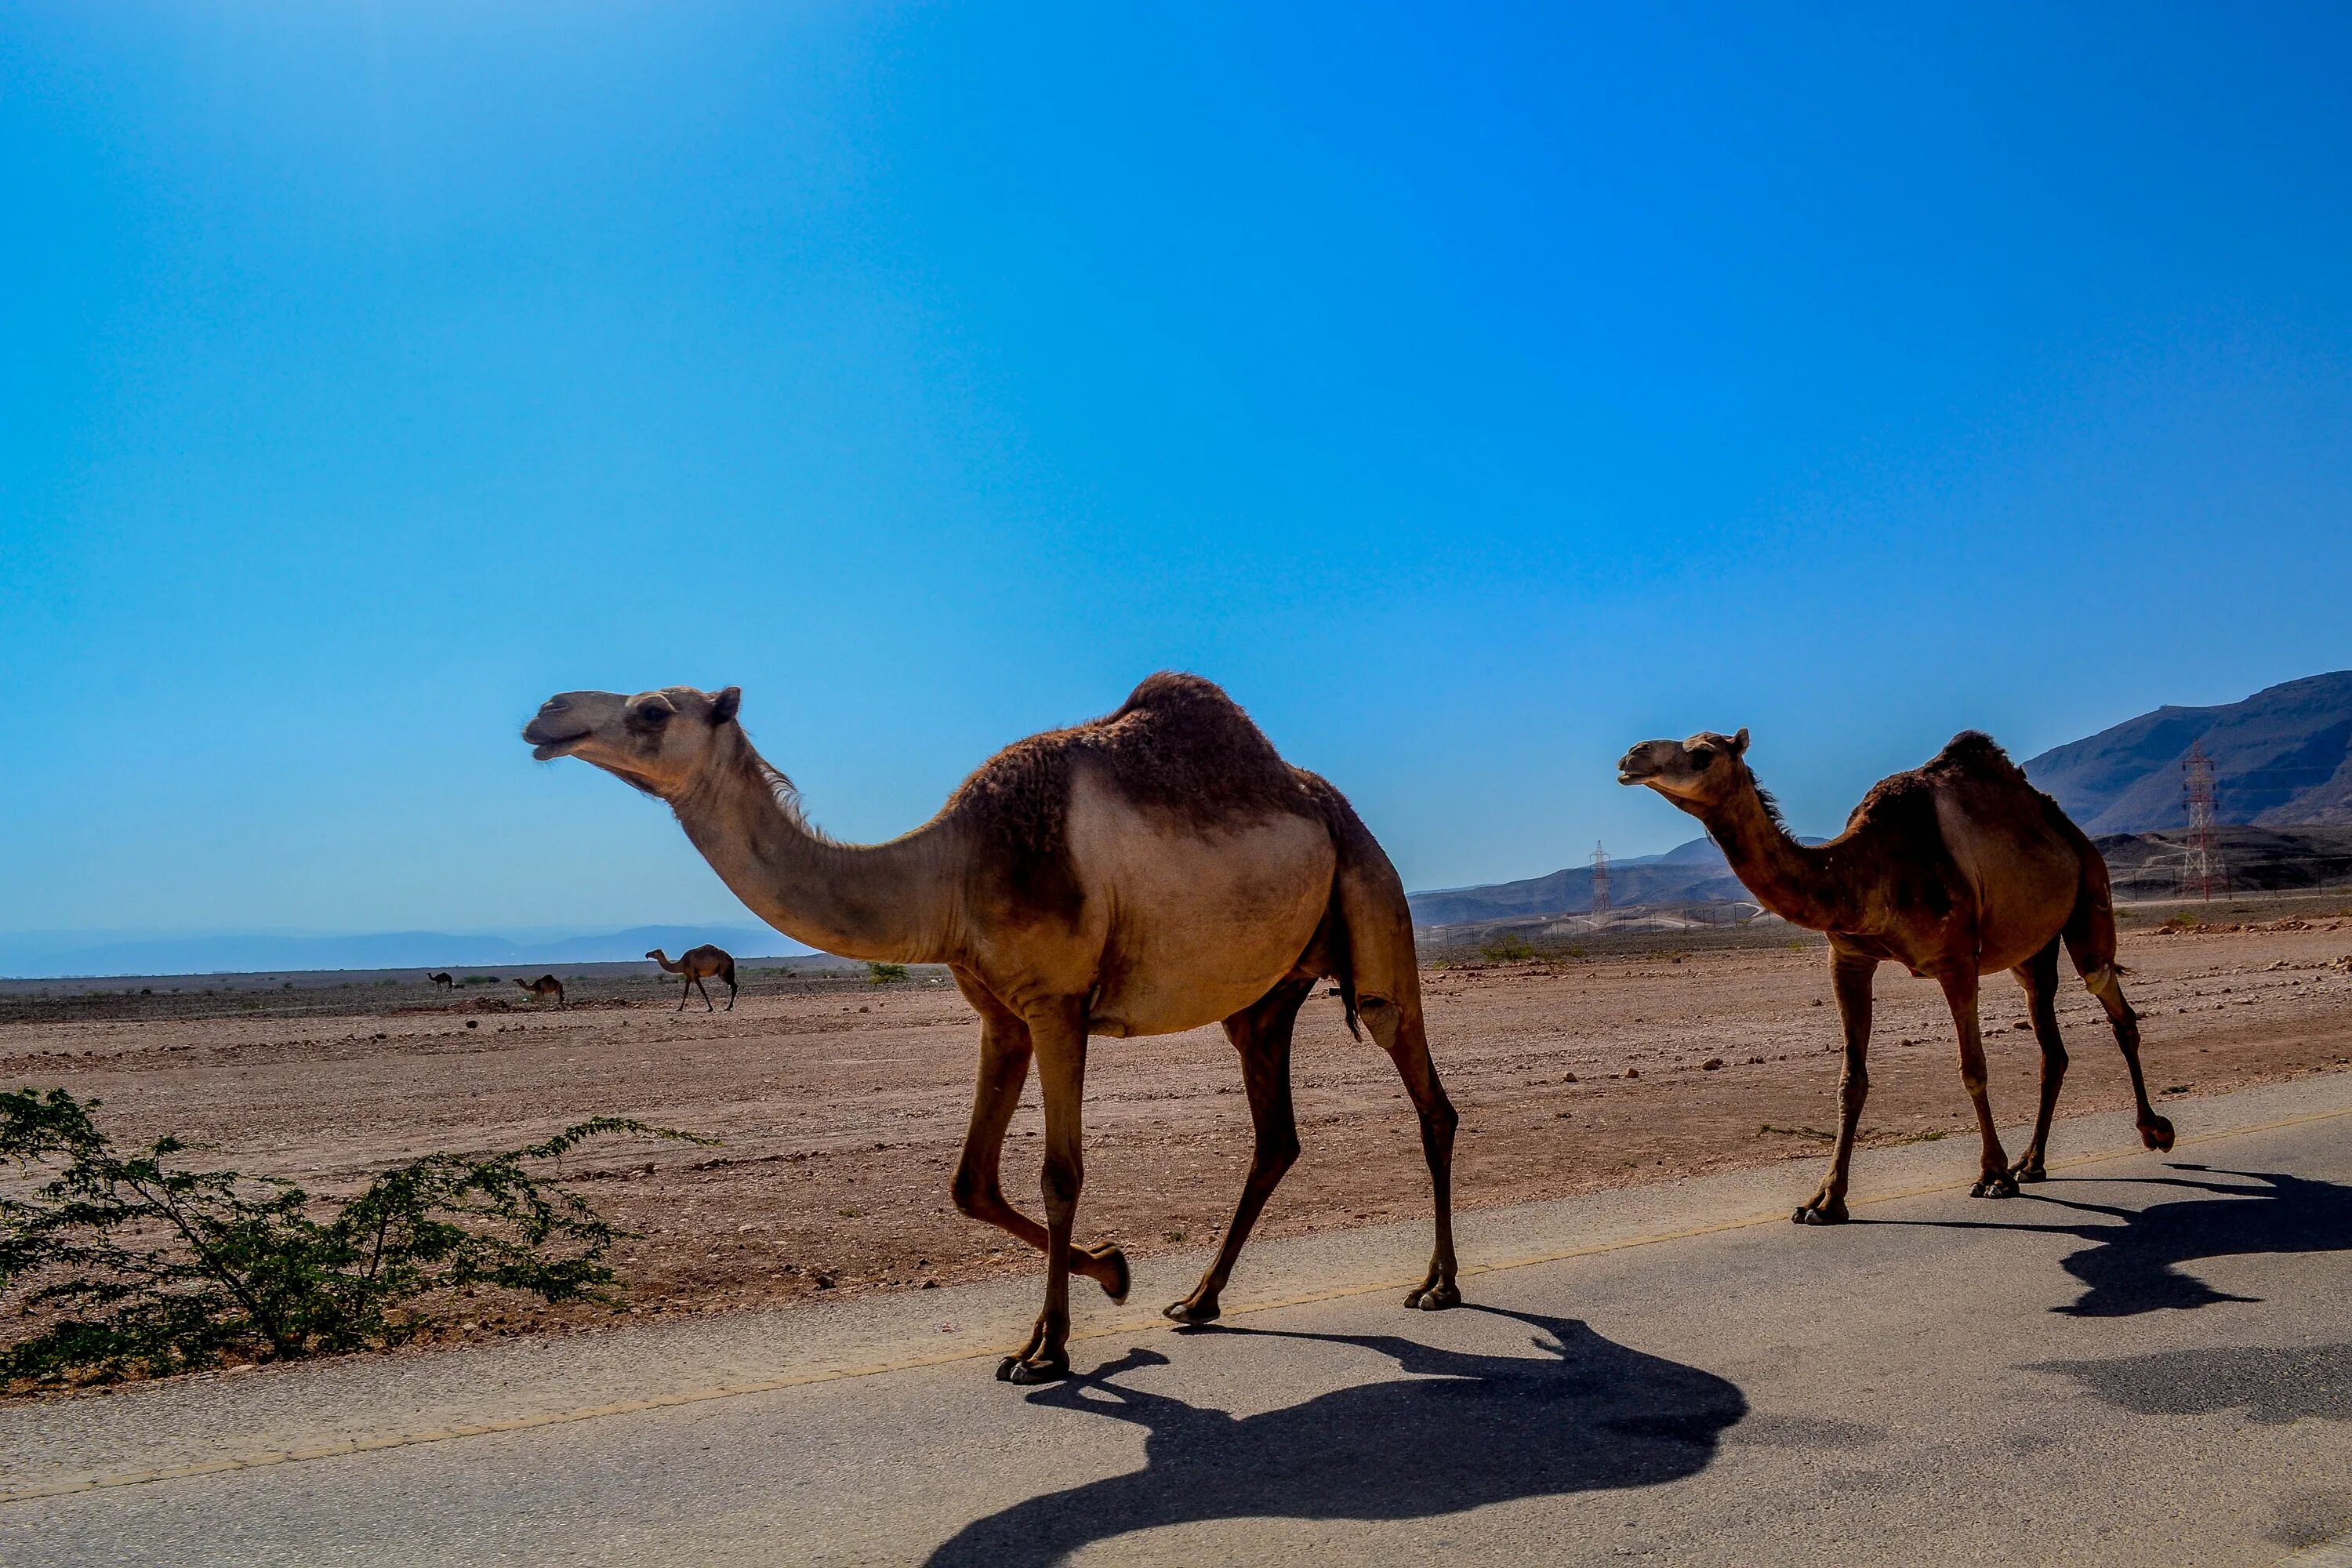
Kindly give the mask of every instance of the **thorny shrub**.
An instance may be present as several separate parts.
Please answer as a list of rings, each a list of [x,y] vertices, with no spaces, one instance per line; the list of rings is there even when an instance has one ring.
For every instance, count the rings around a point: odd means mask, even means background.
[[[138,1371],[158,1375],[211,1365],[228,1353],[279,1360],[398,1343],[433,1321],[418,1303],[432,1292],[480,1284],[524,1292],[549,1301],[607,1301],[617,1277],[604,1256],[624,1234],[538,1167],[597,1137],[629,1135],[708,1143],[709,1140],[621,1118],[598,1118],[573,1125],[538,1144],[479,1157],[435,1152],[385,1173],[326,1220],[315,1215],[312,1197],[290,1181],[226,1170],[192,1170],[179,1159],[193,1148],[170,1135],[126,1154],[90,1119],[100,1101],[31,1090],[0,1094],[0,1154],[27,1178],[0,1196],[0,1300],[37,1325],[27,1337],[0,1346],[0,1383],[106,1380]]]

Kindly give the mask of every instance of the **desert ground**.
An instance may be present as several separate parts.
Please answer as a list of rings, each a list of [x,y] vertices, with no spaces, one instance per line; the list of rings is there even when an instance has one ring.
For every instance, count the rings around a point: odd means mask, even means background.
[[[67,1089],[103,1100],[102,1122],[124,1142],[170,1132],[205,1146],[206,1163],[289,1177],[322,1194],[350,1192],[378,1169],[429,1151],[510,1148],[599,1113],[634,1117],[720,1140],[719,1147],[609,1142],[569,1157],[576,1189],[635,1235],[614,1254],[627,1286],[622,1307],[550,1309],[487,1293],[450,1312],[444,1339],[590,1327],[625,1314],[700,1314],[1034,1270],[1034,1256],[953,1211],[947,1191],[963,1131],[977,1028],[964,1002],[936,971],[891,984],[751,972],[734,1012],[676,1011],[677,990],[646,967],[573,980],[569,1005],[539,1006],[504,983],[439,993],[422,979],[359,984],[201,981],[17,984],[0,993],[0,1084]],[[1678,947],[1666,940],[1513,963],[1459,958],[1423,971],[1433,1049],[1463,1120],[1455,1186],[1465,1209],[1509,1205],[1786,1159],[1827,1146],[1840,1053],[1821,939],[1776,924]],[[2352,902],[2204,910],[2201,927],[2162,929],[2147,910],[2124,923],[2127,991],[2144,1016],[2147,1080],[2158,1100],[2352,1065]],[[1095,1043],[1087,1085],[1087,1167],[1079,1236],[1115,1238],[1139,1256],[1202,1244],[1224,1222],[1246,1165],[1251,1132],[1232,1052],[1215,1029],[1166,1038]],[[1343,1228],[1425,1215],[1426,1184],[1410,1110],[1384,1057],[1345,1032],[1337,998],[1318,994],[1301,1018],[1294,1065],[1304,1158],[1269,1205],[1260,1236]],[[1864,1144],[1947,1140],[1956,1176],[1973,1169],[1974,1136],[1941,995],[1930,983],[1882,969]],[[2014,984],[1996,976],[1984,991],[1995,1107],[2006,1127],[2031,1120],[2040,1060]],[[2096,1005],[2070,984],[2059,1013],[2074,1057],[2061,1117],[2128,1104],[2126,1074]],[[1033,1086],[1008,1144],[1006,1187],[1034,1208],[1040,1126]],[[1789,1178],[1791,1206],[1810,1192],[1811,1173]]]

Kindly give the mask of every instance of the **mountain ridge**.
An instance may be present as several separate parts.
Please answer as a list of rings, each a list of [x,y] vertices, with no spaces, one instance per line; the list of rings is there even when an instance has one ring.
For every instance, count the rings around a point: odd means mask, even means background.
[[[2234,703],[2200,707],[2165,706],[2037,755],[2020,765],[2090,834],[2143,833],[2186,827],[2187,811],[2181,763],[2194,744],[2213,759],[2218,822],[2268,827],[2352,825],[2352,669],[2283,681]]]

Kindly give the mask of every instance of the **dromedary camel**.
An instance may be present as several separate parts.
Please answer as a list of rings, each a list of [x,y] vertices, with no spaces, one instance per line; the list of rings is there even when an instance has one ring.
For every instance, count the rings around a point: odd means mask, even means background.
[[[528,982],[518,979],[514,983],[528,993],[536,1000],[542,1000],[551,995],[560,1006],[564,1001],[563,986],[556,977],[550,973]]]
[[[1805,1225],[1844,1221],[1850,1158],[1865,1095],[1874,971],[1888,960],[1940,983],[1958,1031],[1961,1076],[1980,1124],[1981,1168],[1974,1196],[2011,1197],[2019,1181],[2043,1181],[2048,1132],[2067,1063],[2053,1009],[2061,942],[2086,986],[2106,1011],[2130,1074],[2139,1131],[2147,1148],[2170,1149],[2174,1129],[2149,1106],[2138,1058],[2137,1021],[2120,987],[2109,875],[2098,850],[2050,797],[2035,789],[1992,740],[1976,731],[1962,732],[1925,766],[1884,779],[1864,796],[1838,838],[1811,848],[1797,844],[1744,762],[1749,736],[1744,728],[1732,737],[1706,731],[1684,742],[1649,741],[1631,749],[1620,764],[1620,783],[1648,785],[1704,823],[1739,878],[1765,907],[1792,922],[1826,932],[1846,1047],[1840,1091],[1842,1119],[1830,1166],[1817,1194],[1791,1216]],[[1980,974],[2010,969],[2023,987],[2043,1058],[2039,1114],[2030,1149],[2012,1167],[2006,1162],[1989,1102],[1977,1002]]]
[[[730,995],[729,1011],[732,1010],[737,993],[736,966],[731,955],[715,945],[704,944],[686,951],[676,963],[667,958],[662,948],[650,951],[645,956],[655,961],[664,972],[682,974],[680,1011],[686,1009],[686,986],[690,985],[704,994],[707,1011],[716,1011],[703,981],[707,977],[720,978],[729,985]]]
[[[1460,1302],[1450,1220],[1450,1157],[1457,1121],[1426,1048],[1409,913],[1396,871],[1342,795],[1321,778],[1288,765],[1244,713],[1210,681],[1165,672],[1147,679],[1114,714],[1008,746],[965,781],[929,823],[883,845],[843,846],[808,827],[791,784],[756,752],[737,722],[740,689],[567,693],[550,700],[522,733],[541,760],[574,754],[670,803],[690,839],[747,906],[807,945],[851,958],[946,963],[982,1024],[976,1094],[952,1195],[959,1209],[1045,1251],[1045,1300],[1027,1345],[999,1366],[999,1378],[1027,1384],[1067,1375],[1068,1277],[1075,1269],[1123,1300],[1130,1272],[1117,1245],[1071,1243],[1083,1176],[1081,1105],[1088,1037],[1164,1035],[1221,1020],[1239,1055],[1255,1134],[1253,1163],[1216,1257],[1192,1293],[1166,1310],[1181,1322],[1213,1321],[1231,1268],[1270,1194],[1299,1153],[1289,1086],[1294,1017],[1319,978],[1336,978],[1351,1030],[1360,1017],[1391,1058],[1416,1109],[1435,1203],[1434,1255],[1405,1304],[1434,1310]],[[1034,1057],[1044,1098],[1043,1226],[1008,1203],[1000,1187],[1000,1148]]]
[[[455,981],[452,975],[446,972],[429,973],[428,981],[438,988],[446,990],[454,989]]]

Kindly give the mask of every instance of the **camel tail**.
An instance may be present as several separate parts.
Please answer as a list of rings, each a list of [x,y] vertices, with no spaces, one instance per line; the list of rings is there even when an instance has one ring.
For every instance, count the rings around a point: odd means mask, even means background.
[[[2116,961],[2118,943],[2110,872],[2102,853],[2089,837],[2050,796],[2042,795],[2051,825],[2070,842],[2077,854],[2080,875],[2076,905],[2061,934],[2075,970],[2095,992],[2100,989],[2103,977],[2126,973]]]
[[[1364,998],[1375,999],[1418,1015],[1418,956],[1413,946],[1411,915],[1402,881],[1382,848],[1342,795],[1325,780],[1301,773],[1330,831],[1337,855],[1328,939],[1328,967],[1339,988],[1345,1019],[1352,1036],[1361,1040],[1360,1014]]]

